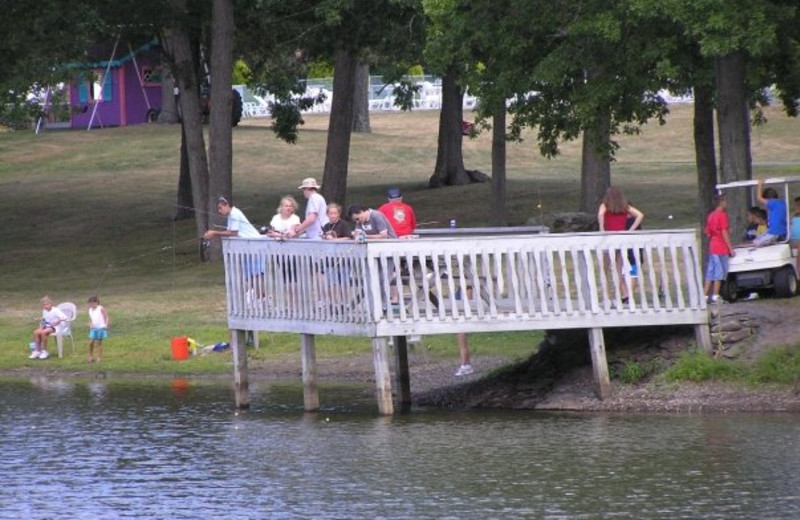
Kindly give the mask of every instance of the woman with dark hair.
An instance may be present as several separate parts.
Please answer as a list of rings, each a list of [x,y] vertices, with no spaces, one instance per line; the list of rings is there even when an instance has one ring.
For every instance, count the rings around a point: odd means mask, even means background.
[[[598,220],[600,232],[633,231],[639,228],[644,217],[643,213],[636,208],[629,204],[625,196],[618,188],[611,186],[607,190],[598,212]],[[624,261],[621,251],[617,251],[615,257],[616,268],[619,278],[621,299],[623,304],[628,303],[629,297],[627,285],[624,274]],[[628,222],[629,218],[633,219],[632,223]]]

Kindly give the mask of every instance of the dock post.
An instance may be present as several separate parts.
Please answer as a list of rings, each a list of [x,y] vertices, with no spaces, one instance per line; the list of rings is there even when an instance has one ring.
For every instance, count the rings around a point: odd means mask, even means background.
[[[250,405],[246,345],[246,331],[242,330],[233,330],[231,334],[234,370],[234,387],[236,407],[240,409],[247,409]]]
[[[375,374],[378,406],[380,415],[391,415],[394,413],[391,383],[391,377],[387,352],[388,350],[388,340],[384,337],[376,337],[372,339],[373,347],[373,359]]]
[[[399,400],[399,404],[401,411],[406,412],[410,409],[411,403],[410,380],[408,352],[407,336],[395,336],[393,340],[396,358],[396,382],[398,390]]]
[[[708,323],[704,324],[698,324],[694,326],[695,336],[697,346],[705,352],[710,353],[713,351],[713,347],[711,338],[710,329]]]
[[[600,400],[604,400],[611,396],[611,390],[609,374],[606,356],[603,332],[602,328],[592,328],[588,331],[594,378],[596,385],[596,392]]]
[[[315,350],[315,336],[311,334],[300,334],[301,342],[302,374],[304,403],[304,410],[307,412],[316,412],[319,408],[319,399],[317,383],[317,374]]]

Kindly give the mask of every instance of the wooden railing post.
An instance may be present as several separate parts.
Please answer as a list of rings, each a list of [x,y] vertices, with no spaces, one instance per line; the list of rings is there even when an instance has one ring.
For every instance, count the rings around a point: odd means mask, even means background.
[[[317,383],[317,375],[315,351],[315,336],[311,334],[300,334],[301,344],[302,376],[303,385],[304,407],[305,412],[316,412],[319,408],[319,399]]]
[[[411,404],[410,378],[407,340],[406,336],[395,336],[393,340],[396,359],[396,375],[399,403],[401,411],[409,411]]]
[[[373,357],[379,413],[383,415],[392,415],[394,411],[392,395],[391,378],[388,356],[388,341],[386,337],[377,337],[372,339],[373,347]]]
[[[601,401],[611,396],[611,389],[602,328],[593,328],[588,331],[594,378],[596,385],[596,392]]]
[[[246,331],[242,330],[233,330],[231,334],[234,370],[234,387],[236,408],[245,409],[249,408],[250,402],[247,364],[246,343]]]
[[[694,326],[695,336],[696,342],[698,347],[704,351],[710,353],[713,351],[713,346],[710,331],[710,327],[708,323],[703,324],[699,324]]]

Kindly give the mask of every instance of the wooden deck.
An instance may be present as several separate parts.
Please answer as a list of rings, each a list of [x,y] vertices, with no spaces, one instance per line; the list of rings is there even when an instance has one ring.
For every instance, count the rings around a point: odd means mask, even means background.
[[[457,233],[431,233],[414,239],[384,240],[364,243],[231,238],[224,241],[229,328],[233,329],[238,407],[249,405],[243,330],[258,330],[302,333],[304,378],[315,395],[313,335],[325,334],[372,337],[380,413],[393,413],[393,407],[387,343],[388,337],[473,332],[576,328],[588,328],[599,398],[610,395],[602,332],[603,327],[692,324],[696,327],[698,343],[710,348],[707,312],[694,230],[610,233],[549,234],[516,230],[514,234],[459,229]],[[400,358],[395,371],[401,383],[399,390],[401,404],[407,400],[407,367]],[[319,400],[313,394],[306,399],[306,409],[315,409]],[[404,341],[397,341],[396,355],[404,356]],[[632,262],[637,265],[637,277],[630,276]],[[622,286],[631,297],[623,302]],[[403,304],[390,304],[395,294]]]

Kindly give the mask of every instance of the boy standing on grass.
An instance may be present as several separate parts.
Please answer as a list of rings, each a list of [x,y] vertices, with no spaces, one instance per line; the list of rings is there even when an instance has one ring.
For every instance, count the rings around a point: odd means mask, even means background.
[[[721,303],[722,299],[719,294],[722,282],[727,276],[729,258],[735,255],[730,238],[730,229],[728,216],[726,211],[727,207],[727,200],[723,194],[716,194],[714,198],[715,209],[708,216],[705,229],[706,234],[710,237],[709,256],[704,287],[704,294],[709,298],[709,303]]]
[[[91,296],[88,300],[89,309],[88,310],[90,320],[89,343],[88,347],[89,353],[89,357],[88,362],[91,363],[95,362],[94,351],[95,346],[97,346],[97,353],[96,362],[100,363],[102,360],[103,347],[102,342],[107,336],[107,329],[110,321],[106,312],[105,308],[101,305],[97,296]]]

